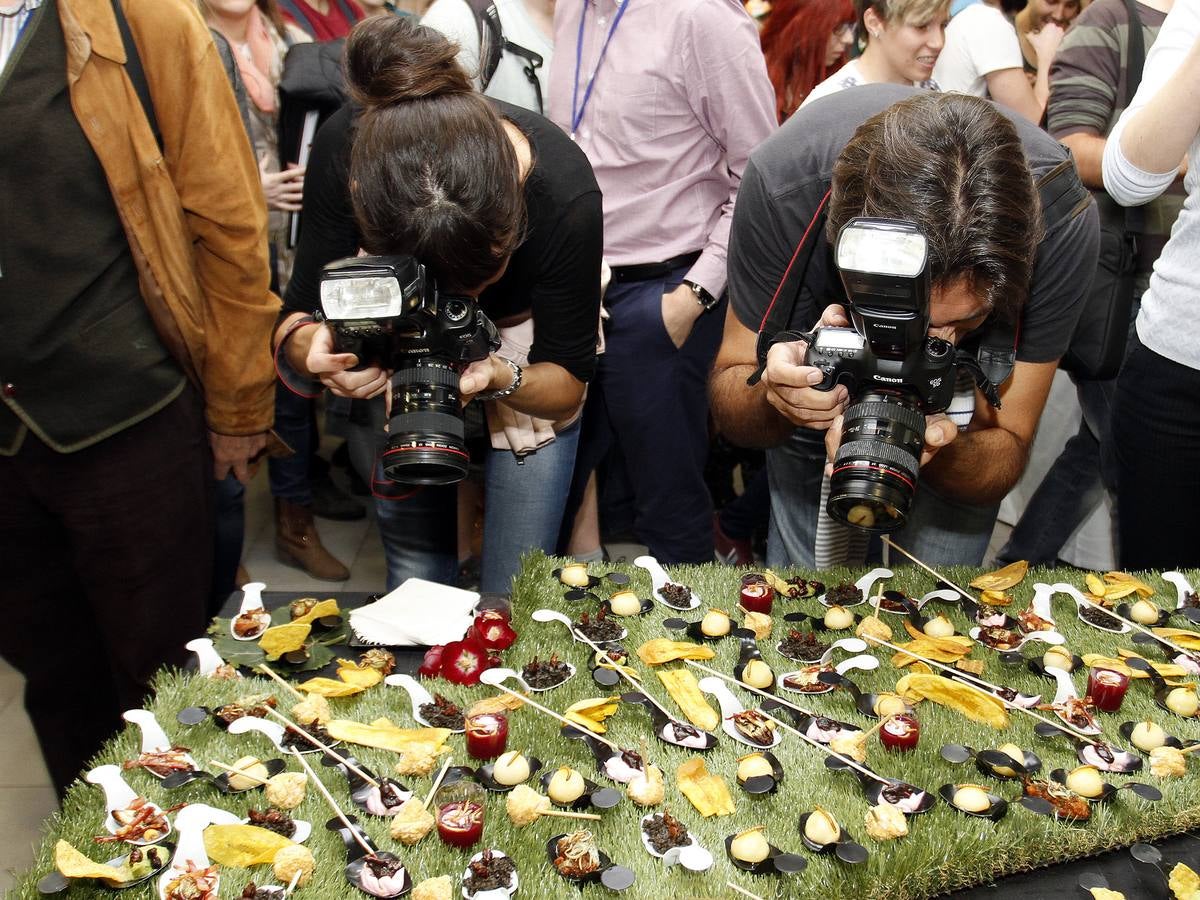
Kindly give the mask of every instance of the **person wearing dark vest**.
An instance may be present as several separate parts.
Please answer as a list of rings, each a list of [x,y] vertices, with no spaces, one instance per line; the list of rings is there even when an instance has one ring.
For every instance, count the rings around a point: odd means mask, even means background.
[[[0,221],[0,498],[0,604],[6,612],[0,654],[26,677],[25,701],[55,786],[61,795],[128,708],[139,707],[159,666],[185,662],[184,643],[203,632],[212,565],[212,482],[231,471],[248,480],[250,459],[265,446],[273,397],[268,337],[279,303],[268,289],[265,207],[256,165],[220,57],[202,20],[183,0],[26,0],[0,17],[0,188],[6,201]]]
[[[326,41],[346,37],[353,25],[365,16],[354,0],[280,0],[279,6],[285,17],[304,31],[317,41]]]

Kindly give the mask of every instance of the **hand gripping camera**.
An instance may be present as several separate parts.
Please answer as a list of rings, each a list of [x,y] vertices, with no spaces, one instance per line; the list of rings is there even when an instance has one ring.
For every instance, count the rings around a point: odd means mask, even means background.
[[[843,435],[834,460],[827,511],[834,518],[867,531],[889,532],[902,526],[913,502],[924,441],[925,415],[945,411],[955,394],[956,366],[965,362],[950,342],[928,336],[930,284],[926,238],[916,226],[903,220],[860,218],[851,219],[839,233],[834,255],[848,299],[852,328],[819,327],[804,338],[808,341],[805,364],[819,368],[825,375],[817,390],[831,390],[839,383],[846,384],[852,401],[843,418]]]
[[[459,390],[460,371],[469,363],[483,359],[500,346],[497,328],[479,308],[474,298],[441,294],[425,267],[409,256],[350,257],[324,266],[319,292],[324,318],[332,329],[337,351],[355,353],[361,366],[374,365],[394,371],[390,381],[391,403],[387,442],[382,458],[385,477],[397,482],[431,485],[454,483],[466,477],[469,462]]]

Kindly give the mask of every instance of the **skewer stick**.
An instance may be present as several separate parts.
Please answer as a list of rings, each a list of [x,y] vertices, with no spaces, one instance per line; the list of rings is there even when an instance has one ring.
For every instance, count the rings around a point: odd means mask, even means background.
[[[1079,732],[1073,727],[1061,721],[1055,721],[1006,699],[993,692],[1000,690],[999,687],[961,670],[955,669],[919,655],[877,637],[868,637],[864,636],[864,640],[885,646],[928,665],[952,674],[970,687],[1001,701],[1007,708],[1015,710],[1067,732],[1089,744],[1097,743],[1091,738]]]
[[[348,819],[323,783],[316,775],[312,768],[296,748],[292,748],[292,752],[298,761],[305,770],[337,817],[349,830],[354,839],[369,856],[377,851],[366,841],[358,827]]]
[[[710,668],[695,661],[684,659],[685,663],[708,674],[725,680],[743,689],[759,695],[766,699],[773,700],[782,705],[802,714],[820,718],[821,714],[809,709],[800,706],[764,690],[750,686],[726,674]]]
[[[288,886],[285,891],[284,897],[290,896],[294,890],[303,872],[302,870],[297,870],[294,874]]]
[[[890,547],[896,550],[931,575],[947,584],[962,595],[978,603],[979,599],[942,574],[929,566],[892,541],[887,535],[881,535],[882,541]]]
[[[738,893],[753,900],[763,900],[763,898],[739,886],[731,881],[728,881],[726,886]]]
[[[313,745],[341,764],[371,786],[376,788],[380,788],[380,783],[369,775],[285,716],[270,707],[265,707],[266,711],[283,722],[298,733]]]
[[[546,816],[564,818],[590,820],[600,820],[602,816],[595,814],[551,809],[539,812],[539,816]]]
[[[422,803],[422,808],[427,809],[434,796],[441,785],[444,778],[452,762],[452,757],[447,757],[439,773],[433,783],[430,792]]]
[[[1105,612],[1108,616],[1150,636],[1160,643],[1169,647],[1179,653],[1189,657],[1193,654],[1187,650],[1171,641],[1154,633],[1152,629],[1125,618],[1101,604],[1095,602],[1084,596],[1084,602]]]
[[[865,740],[893,719],[896,717],[894,716],[888,716],[882,719],[869,729],[859,735],[857,739],[865,742]]]
[[[244,770],[221,762],[216,760],[210,760],[210,764],[231,774],[235,774],[245,778],[248,780],[260,785],[267,785],[267,779],[263,779]]]
[[[575,728],[583,727],[550,709],[501,684],[495,684],[494,687],[520,699],[530,706],[555,719],[562,723]],[[588,729],[584,728],[584,733],[611,748],[616,752],[622,752],[622,748],[610,740],[603,737]]]
[[[302,700],[306,699],[306,695],[302,693],[276,673],[268,666],[264,662],[257,667],[259,671],[278,683],[286,690],[298,699]]]
[[[1182,749],[1180,751],[1181,753],[1186,754],[1194,752],[1200,750],[1200,743],[1198,743]]]

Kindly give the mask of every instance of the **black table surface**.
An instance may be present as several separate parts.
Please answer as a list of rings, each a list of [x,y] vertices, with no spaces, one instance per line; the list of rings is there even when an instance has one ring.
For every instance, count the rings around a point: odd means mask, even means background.
[[[1164,876],[1156,875],[1154,867],[1134,861],[1127,848],[1096,856],[1043,868],[1027,873],[1005,877],[992,884],[942,895],[956,900],[1002,900],[1023,896],[1036,900],[1076,899],[1091,896],[1079,886],[1081,881],[1095,872],[1103,875],[1111,889],[1121,891],[1130,900],[1161,900],[1172,897]],[[1200,871],[1200,837],[1182,834],[1156,843],[1163,856],[1162,870],[1165,874],[1177,862],[1184,862]],[[424,656],[425,647],[390,648],[396,658],[398,671],[415,676]],[[372,601],[377,595],[353,592],[336,594],[341,608],[352,609]],[[266,592],[262,597],[267,609],[274,609],[303,595],[293,592]],[[504,594],[486,594],[481,597],[480,608],[507,608],[510,599]],[[242,595],[236,591],[226,602],[220,614],[223,618],[237,615]],[[335,656],[356,653],[351,648],[334,646]],[[967,846],[963,852],[972,852]]]

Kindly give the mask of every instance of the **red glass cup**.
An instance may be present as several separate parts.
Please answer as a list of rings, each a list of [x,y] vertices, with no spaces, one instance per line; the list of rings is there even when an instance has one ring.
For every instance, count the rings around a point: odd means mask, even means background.
[[[1087,693],[1092,699],[1097,709],[1104,712],[1117,712],[1120,708],[1129,685],[1129,677],[1122,673],[1113,670],[1101,668],[1092,668],[1089,673]]]
[[[440,839],[448,845],[461,848],[471,847],[482,839],[485,812],[484,792],[481,786],[473,782],[461,781],[440,788],[435,797],[434,804],[437,810],[436,825]]]
[[[901,714],[893,717],[880,728],[880,741],[888,750],[909,751],[915,749],[919,741],[920,727],[918,720],[913,716]]]
[[[482,760],[495,759],[505,752],[508,732],[508,724],[506,715],[487,713],[467,717],[465,724],[465,739],[467,752],[471,757]]]
[[[747,610],[768,615],[772,612],[773,602],[775,591],[761,574],[751,573],[741,577],[740,604]]]

